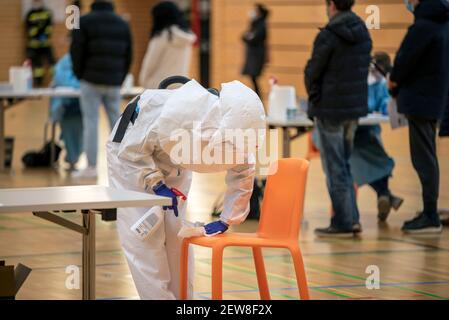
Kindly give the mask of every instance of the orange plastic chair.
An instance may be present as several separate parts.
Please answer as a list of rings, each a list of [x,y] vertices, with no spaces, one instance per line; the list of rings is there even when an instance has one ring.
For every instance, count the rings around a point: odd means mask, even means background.
[[[272,169],[276,169],[275,165],[277,164],[277,170],[273,175],[269,175],[267,180],[258,229],[256,233],[233,233],[229,232],[213,237],[201,237],[187,238],[183,240],[181,255],[180,294],[181,299],[187,299],[188,249],[190,244],[212,248],[212,300],[222,300],[222,265],[224,248],[230,246],[251,247],[253,252],[255,267],[261,300],[270,300],[270,295],[264,263],[262,252],[262,248],[266,247],[275,248],[287,248],[291,253],[295,269],[300,298],[309,300],[309,293],[303,261],[298,241],[304,204],[305,189],[309,164],[307,160],[289,158],[291,159],[282,159],[273,164]]]

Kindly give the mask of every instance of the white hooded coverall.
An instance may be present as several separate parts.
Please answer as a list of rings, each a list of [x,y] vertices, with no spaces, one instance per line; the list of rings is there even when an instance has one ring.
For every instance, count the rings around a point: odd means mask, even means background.
[[[259,136],[262,140],[265,128],[265,115],[262,103],[253,91],[238,81],[223,84],[220,97],[214,96],[193,79],[178,89],[172,90],[146,90],[140,97],[138,103],[139,113],[133,124],[129,123],[121,143],[113,142],[120,120],[116,125],[107,143],[107,152],[109,183],[111,187],[144,192],[152,192],[152,187],[162,180],[170,188],[176,188],[188,196],[191,180],[191,171],[210,172],[227,171],[226,180],[227,188],[221,220],[229,224],[238,224],[244,221],[249,211],[249,200],[251,196],[255,172],[254,155],[247,150],[237,148],[220,136],[227,129],[237,128],[258,130]],[[178,205],[179,217],[175,217],[172,210],[166,210],[164,221],[153,235],[144,242],[129,229],[151,208],[127,208],[118,210],[117,223],[119,237],[137,290],[141,299],[179,299],[179,287],[180,249],[182,241],[177,235],[181,227],[181,219],[185,217],[186,203]],[[175,147],[169,137],[174,131],[182,129],[190,133],[201,134],[201,149],[222,144],[230,146],[234,153],[245,153],[245,163],[212,164],[195,161],[195,163],[176,162],[170,155]],[[193,254],[189,254],[189,260],[189,298],[192,298]]]

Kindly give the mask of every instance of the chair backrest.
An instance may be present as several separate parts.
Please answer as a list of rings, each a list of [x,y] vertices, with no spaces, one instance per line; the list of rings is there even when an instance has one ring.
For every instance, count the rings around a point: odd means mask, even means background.
[[[274,174],[268,176],[263,199],[262,208],[259,226],[257,233],[262,237],[277,238],[298,238],[303,211],[304,206],[305,190],[309,165],[309,161],[301,159],[290,158],[288,159],[281,159],[272,164],[271,168],[276,170]]]

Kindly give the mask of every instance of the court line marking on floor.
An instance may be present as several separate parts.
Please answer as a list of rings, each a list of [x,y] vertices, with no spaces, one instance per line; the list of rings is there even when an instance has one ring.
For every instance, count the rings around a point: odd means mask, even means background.
[[[223,282],[243,287],[249,288],[251,289],[249,292],[255,291],[253,292],[259,292],[259,290],[257,287],[242,283],[233,281],[228,279],[223,278]],[[274,295],[279,296],[293,300],[295,300],[298,298],[296,297],[285,294],[275,293],[277,294]],[[211,278],[211,275],[209,274],[197,272],[196,271],[195,275],[199,275],[205,277],[209,279]],[[224,293],[226,292],[230,292],[229,290],[227,291],[223,291]],[[210,292],[205,292],[210,294],[212,293]],[[201,292],[198,294],[202,294]]]
[[[309,264],[308,263],[308,268],[316,269],[317,270],[328,273],[334,274],[353,279],[358,280],[365,282],[366,278],[349,274],[342,272],[324,268],[317,266],[314,267]],[[420,294],[426,296],[436,298],[442,300],[449,300],[449,298],[440,296],[435,294],[419,290],[417,290],[400,286],[395,286],[395,288]],[[380,286],[382,286],[382,282],[381,281]],[[282,260],[281,263],[283,263]]]
[[[314,269],[319,271],[338,275],[356,280],[361,280],[364,282],[367,280],[363,277],[351,275],[343,272],[327,269],[321,267],[313,266],[313,264],[308,263],[307,266],[308,269]],[[440,299],[444,300],[449,299],[449,298],[439,296],[439,295],[434,294],[419,290],[415,290],[410,288],[405,288],[406,290],[426,296]],[[242,251],[242,249],[233,247],[235,248],[232,248],[237,251]],[[284,261],[280,261],[281,263],[286,264],[288,264]],[[403,288],[399,286],[397,288],[403,290]],[[291,265],[291,262],[290,264],[287,265]]]
[[[419,290],[407,288],[403,288],[403,286],[418,285],[440,285],[449,284],[449,281],[429,281],[425,282],[399,282],[381,283],[381,287],[395,287],[405,291],[412,292],[420,295],[424,295],[440,299],[449,299],[437,295]],[[367,297],[352,297],[342,293],[331,291],[337,289],[348,289],[352,288],[365,287],[365,284],[343,284],[341,285],[310,285],[309,289],[337,296],[343,298],[351,299],[362,298],[369,298]],[[282,282],[290,284],[296,284],[296,280],[276,274],[267,273],[268,276],[280,277],[289,281],[282,281],[282,279],[277,279]],[[225,279],[222,281],[232,284],[251,288],[255,292],[260,292],[256,287],[242,284]],[[106,263],[102,264],[97,264],[96,267],[104,267],[126,265],[126,263]],[[297,291],[298,287],[289,287],[285,288],[270,288],[270,291],[289,290]],[[223,293],[246,292],[251,292],[251,290],[224,290]],[[336,272],[342,276],[348,276],[359,280],[364,278],[348,275],[340,272]],[[297,299],[297,297],[277,293],[278,296],[283,296],[289,299]],[[49,268],[36,268],[32,270],[54,269],[64,268],[66,267],[53,267]],[[196,274],[210,278],[210,275],[202,273],[196,273]],[[255,272],[253,272],[247,267],[248,271],[243,273],[249,273],[256,276]],[[232,270],[235,270],[235,268],[227,266],[222,267]],[[198,295],[203,295],[209,292],[198,292]],[[205,300],[210,298],[203,296]],[[202,262],[209,265],[211,264],[204,262]],[[237,268],[242,269],[239,265]]]
[[[436,252],[440,250],[433,248],[425,248],[421,249],[410,249],[388,250],[357,251],[326,252],[310,253],[303,253],[303,256],[307,257],[322,256],[334,256],[357,255],[380,254],[410,253],[419,252],[430,252],[434,251]],[[1,256],[0,257],[5,259],[24,258],[36,256],[45,256],[68,255],[76,255],[81,254],[81,251],[71,251],[67,252],[43,253],[34,253],[17,255]],[[96,253],[116,253],[121,255],[121,249],[113,249],[109,250],[97,250]],[[278,254],[274,255],[264,255],[264,258],[269,259],[273,258],[286,257],[290,257],[290,254]],[[237,251],[246,254],[250,252],[250,249],[240,251],[233,247],[228,247],[227,250],[232,251]],[[238,256],[236,257],[226,257],[224,258],[234,260],[243,259],[248,259],[248,256]],[[198,259],[211,259],[210,258],[203,258]]]
[[[436,281],[432,282],[414,282],[382,283],[381,286],[386,287],[394,287],[406,285],[440,285],[449,284],[449,281]],[[347,288],[365,288],[364,284],[352,284],[346,285],[347,284],[343,285],[319,286],[309,286],[309,289],[326,289]],[[277,291],[281,290],[292,291],[296,291],[299,289],[296,287],[285,287],[283,288],[270,288],[270,291]],[[225,290],[224,292],[230,293],[245,292],[260,292],[257,288],[253,290]],[[196,292],[199,294],[210,294],[210,291],[205,291],[203,292]]]
[[[443,248],[435,245],[424,243],[418,242],[416,238],[401,239],[389,237],[385,237],[387,238],[382,238],[389,241],[394,242],[405,243],[417,246],[426,248],[431,249],[443,251],[449,252],[449,248]],[[409,241],[411,240],[416,240],[414,241]]]
[[[238,266],[233,264],[228,263],[224,261],[223,264],[223,268],[230,270],[244,272],[242,273],[250,274],[254,276],[256,276],[254,269],[251,269],[247,267],[242,266]],[[277,280],[285,283],[290,284],[296,285],[297,283],[296,279],[292,279],[292,278],[273,273],[268,272],[266,273],[268,277],[276,278]],[[336,292],[330,289],[317,289],[318,291],[322,291],[332,295],[338,296],[344,298],[352,298],[352,297],[342,293]],[[209,265],[212,264],[208,261],[198,261]],[[310,281],[307,282],[311,283]]]

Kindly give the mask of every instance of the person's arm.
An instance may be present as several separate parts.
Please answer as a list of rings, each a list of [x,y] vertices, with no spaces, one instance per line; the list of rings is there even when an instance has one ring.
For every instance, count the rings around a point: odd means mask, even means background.
[[[243,223],[249,213],[250,207],[250,200],[253,190],[255,175],[255,164],[249,163],[240,165],[232,169],[228,170],[226,177],[226,182],[227,188],[224,199],[224,209],[219,219],[228,225]]]
[[[123,82],[130,71],[132,62],[133,52],[133,41],[131,31],[129,25],[128,26],[128,35],[127,33],[128,48],[126,54],[126,70],[125,75],[122,81]]]
[[[318,35],[314,43],[312,55],[306,66],[304,73],[306,90],[310,96],[314,91],[321,86],[321,80],[332,54],[334,47],[334,40],[327,30],[323,29]]]
[[[444,113],[443,119],[441,123],[439,134],[440,137],[448,137],[449,135],[449,93],[448,95],[448,100],[446,106],[445,115]]]
[[[155,162],[154,157],[158,152],[156,143],[158,134],[151,129],[154,124],[154,115],[151,111],[151,104],[160,104],[160,98],[153,100],[157,93],[155,92],[153,96],[144,101],[141,94],[137,105],[141,110],[145,109],[148,111],[141,111],[139,114],[140,121],[129,129],[120,145],[118,153],[118,158],[122,161],[128,163],[130,167],[135,168],[139,171],[139,178],[140,184],[146,191],[151,192],[153,187],[165,179],[162,171]],[[135,103],[136,97],[128,105]]]
[[[164,47],[162,42],[162,38],[166,36],[165,34],[161,34],[163,35],[157,36],[150,40],[147,51],[143,60],[141,69],[139,77],[139,84],[144,87],[147,79],[147,78],[151,76],[155,71],[160,62],[160,58],[164,52]]]
[[[72,40],[70,50],[72,61],[73,69],[74,73],[78,79],[81,79],[83,73],[85,53],[87,46],[87,41],[86,37],[85,32],[81,24],[80,29],[74,29],[72,32]]]
[[[49,38],[50,38],[53,30],[53,20],[52,13],[50,10],[46,10],[48,13],[48,17],[45,23],[44,30],[45,35]]]
[[[244,34],[243,39],[244,42],[249,45],[259,45],[263,43],[265,41],[266,37],[266,26],[264,25],[260,25],[258,26],[252,30]]]
[[[68,54],[60,59],[55,66],[53,81],[54,86],[77,88],[80,86],[79,81],[73,72],[73,70],[70,55]]]
[[[419,61],[423,53],[432,39],[432,31],[425,22],[415,24],[410,27],[404,39],[396,56],[393,69],[390,78],[391,83],[392,83],[399,87],[404,83],[412,72],[415,66]]]
[[[391,98],[389,94],[388,88],[386,84],[387,83],[382,83],[381,87],[380,85],[379,100],[379,109],[378,111],[383,115],[388,115],[388,104]]]

